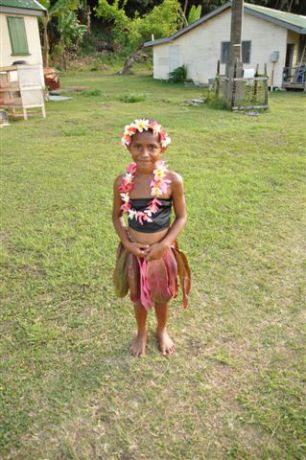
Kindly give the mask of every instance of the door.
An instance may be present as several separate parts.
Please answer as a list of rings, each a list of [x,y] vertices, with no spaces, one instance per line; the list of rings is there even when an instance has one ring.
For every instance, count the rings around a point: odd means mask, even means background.
[[[295,45],[293,44],[289,44],[288,42],[287,47],[286,54],[285,67],[292,67],[293,62],[294,48]]]
[[[178,67],[179,67],[180,63],[179,56],[179,47],[178,45],[174,45],[169,47],[169,72],[171,72]]]

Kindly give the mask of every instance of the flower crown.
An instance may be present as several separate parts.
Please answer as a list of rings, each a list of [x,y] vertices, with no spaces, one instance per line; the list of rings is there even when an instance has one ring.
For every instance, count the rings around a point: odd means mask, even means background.
[[[129,125],[125,125],[124,133],[121,139],[121,142],[123,146],[127,147],[131,144],[132,140],[132,136],[137,132],[141,132],[145,131],[152,130],[154,134],[158,134],[160,137],[160,143],[163,148],[165,148],[171,143],[171,139],[166,132],[158,122],[154,120],[144,119],[137,119]]]

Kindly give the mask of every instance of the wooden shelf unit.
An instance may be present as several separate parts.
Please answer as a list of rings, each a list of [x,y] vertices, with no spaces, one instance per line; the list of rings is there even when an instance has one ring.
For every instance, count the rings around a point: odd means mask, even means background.
[[[0,67],[0,108],[6,109],[16,115],[16,110],[21,109],[25,121],[28,117],[27,109],[37,108],[41,109],[44,119],[46,116],[44,101],[44,86],[41,65],[15,65],[17,66]]]

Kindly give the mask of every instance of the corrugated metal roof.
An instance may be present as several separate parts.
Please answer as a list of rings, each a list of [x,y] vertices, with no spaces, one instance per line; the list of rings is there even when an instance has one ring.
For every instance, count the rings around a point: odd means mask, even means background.
[[[298,15],[277,10],[244,2],[244,13],[253,15],[267,21],[301,34],[306,34],[306,16]],[[178,31],[171,36],[144,43],[144,47],[148,47],[171,42],[177,38],[211,19],[231,7],[231,2],[227,2],[227,3],[209,13],[190,25]]]
[[[246,8],[262,14],[267,16],[281,21],[285,23],[293,25],[300,28],[306,28],[306,16],[299,15],[278,10],[261,6],[248,3],[244,3],[245,7]]]
[[[34,0],[0,0],[0,7],[5,7],[23,9],[28,9],[33,10],[44,11],[46,10],[38,1]]]

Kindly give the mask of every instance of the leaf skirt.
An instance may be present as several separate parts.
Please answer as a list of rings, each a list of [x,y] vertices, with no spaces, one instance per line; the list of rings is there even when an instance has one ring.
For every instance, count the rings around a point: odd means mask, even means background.
[[[141,257],[136,256],[128,252],[120,241],[117,250],[116,262],[113,277],[116,295],[121,298],[126,296],[129,292],[132,303],[141,303],[147,311],[156,304],[163,304],[168,302],[173,298],[177,297],[178,291],[178,278],[180,281],[182,296],[182,306],[187,309],[191,282],[191,276],[189,264],[186,255],[180,251],[176,242],[164,254],[162,258],[148,261]]]

